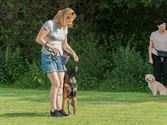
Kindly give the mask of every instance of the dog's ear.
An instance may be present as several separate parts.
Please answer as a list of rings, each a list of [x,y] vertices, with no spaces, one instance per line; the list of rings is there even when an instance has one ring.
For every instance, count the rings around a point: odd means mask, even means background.
[[[77,73],[78,71],[78,67],[76,65],[74,68]]]
[[[77,66],[73,67],[69,72],[68,70],[67,75],[69,79],[75,76],[78,71],[78,67]]]
[[[65,79],[68,80],[69,78],[69,73],[67,71],[65,74]]]
[[[152,74],[152,80],[153,82],[156,81],[154,76]]]
[[[71,77],[73,78],[70,78],[70,82],[73,84],[76,84],[76,80],[75,77]]]

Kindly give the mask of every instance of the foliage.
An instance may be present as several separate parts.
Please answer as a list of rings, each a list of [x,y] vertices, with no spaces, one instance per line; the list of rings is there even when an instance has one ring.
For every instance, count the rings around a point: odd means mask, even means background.
[[[104,87],[108,86],[107,87],[114,90],[136,90],[138,89],[143,90],[145,89],[147,85],[145,81],[144,80],[145,74],[151,73],[150,72],[151,70],[149,65],[146,63],[145,62],[140,55],[138,51],[137,53],[134,49],[130,49],[128,46],[125,48],[121,47],[117,49],[117,51],[113,53],[113,65],[114,69],[112,71],[110,70],[107,71],[105,75],[106,76],[106,80],[104,82]]]
[[[36,43],[35,39],[43,23],[47,20],[52,19],[56,12],[60,9],[66,7],[70,7],[74,9],[77,14],[77,18],[75,22],[74,28],[69,30],[69,42],[72,47],[80,57],[80,62],[77,64],[71,61],[68,66],[69,70],[74,65],[79,65],[79,72],[77,76],[80,89],[102,89],[100,82],[107,81],[112,79],[109,74],[113,75],[118,67],[116,64],[114,55],[120,47],[125,48],[129,45],[129,53],[137,54],[140,60],[131,59],[130,63],[136,68],[136,63],[145,66],[133,75],[124,73],[123,79],[127,76],[128,79],[135,79],[134,84],[138,79],[140,82],[142,77],[138,78],[136,76],[141,74],[144,75],[144,71],[140,70],[151,71],[147,63],[147,52],[149,36],[157,27],[154,25],[154,21],[159,18],[167,18],[166,8],[167,2],[166,0],[137,0],[139,1],[131,0],[67,0],[55,0],[51,1],[47,0],[43,1],[39,0],[33,1],[35,0],[5,0],[0,2],[0,45],[0,84],[7,84],[22,83],[22,79],[28,88],[28,82],[32,82],[31,87],[35,88],[36,87],[45,86],[44,88],[49,85],[46,77],[42,75],[39,62],[40,58],[39,58],[41,46]],[[137,88],[141,89],[145,86],[141,83]],[[125,60],[119,60],[127,64],[129,59]],[[121,84],[124,84],[116,78],[112,80],[117,81]],[[107,84],[103,84],[105,89],[107,88]],[[127,71],[129,67],[126,69],[118,68]],[[24,75],[28,77],[20,78]],[[34,82],[35,75],[37,78]],[[41,79],[41,83],[37,80]],[[128,70],[132,71],[134,70],[130,69]],[[34,76],[30,75],[34,74]]]
[[[24,73],[24,74],[20,76],[18,80],[16,82],[15,86],[21,87],[24,88],[42,88],[46,89],[50,88],[50,83],[47,78],[46,75],[43,74],[41,70],[41,68],[37,62],[33,62],[32,64],[28,64],[29,70],[29,71]]]
[[[9,84],[14,83],[19,76],[20,74],[24,73],[25,70],[26,72],[26,66],[21,55],[21,50],[18,48],[17,47],[15,52],[11,52],[10,48],[7,47],[5,52],[5,56],[4,56],[1,58],[2,60],[0,64],[0,84]]]
[[[76,52],[77,52],[80,59],[79,63],[77,64],[79,68],[79,71],[77,75],[78,81],[80,88],[89,89],[96,88],[97,85],[100,79],[103,79],[103,74],[105,71],[106,66],[109,61],[106,58],[105,60],[105,55],[102,54],[104,54],[106,50],[97,46],[99,45],[97,44],[99,41],[98,36],[96,39],[96,35],[93,33],[88,33],[84,30],[79,32],[81,33],[79,34],[74,37],[70,37],[70,42],[72,42],[71,46],[74,48],[76,48]],[[75,30],[80,30],[76,28]],[[72,65],[74,65],[73,63]]]

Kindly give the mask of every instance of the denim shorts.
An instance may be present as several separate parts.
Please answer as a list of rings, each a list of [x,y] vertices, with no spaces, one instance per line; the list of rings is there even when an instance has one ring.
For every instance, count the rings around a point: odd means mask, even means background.
[[[41,55],[41,59],[42,69],[44,73],[55,72],[65,72],[66,70],[66,69],[65,65],[62,65],[61,57],[59,56],[57,56],[57,57],[53,59],[51,55],[50,54],[46,54],[42,53]]]

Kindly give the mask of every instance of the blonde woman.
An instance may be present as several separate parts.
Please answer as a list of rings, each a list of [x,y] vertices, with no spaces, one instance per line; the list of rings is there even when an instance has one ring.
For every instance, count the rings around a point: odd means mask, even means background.
[[[61,55],[63,55],[63,49],[65,49],[68,53],[72,55],[74,61],[79,61],[78,57],[74,51],[69,45],[67,41],[68,28],[72,26],[74,19],[75,21],[76,16],[75,11],[70,8],[66,8],[64,9],[58,11],[58,12],[52,20],[49,20],[44,23],[39,32],[36,39],[37,43],[41,44],[42,48],[41,53],[42,51],[41,58],[42,68],[44,72],[45,73],[46,73],[51,83],[50,95],[51,107],[50,115],[56,117],[67,116],[67,114],[62,110],[63,92],[63,82],[66,69],[66,68],[62,63],[61,59]]]

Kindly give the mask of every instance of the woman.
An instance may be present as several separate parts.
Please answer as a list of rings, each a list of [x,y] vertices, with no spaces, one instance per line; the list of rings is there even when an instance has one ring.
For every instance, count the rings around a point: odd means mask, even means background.
[[[42,51],[41,58],[42,66],[44,73],[46,73],[51,83],[50,95],[51,107],[50,115],[53,116],[67,116],[67,114],[62,110],[63,92],[63,83],[65,72],[63,71],[67,70],[63,64],[62,66],[61,55],[63,55],[63,49],[64,49],[69,53],[71,54],[74,60],[75,61],[79,61],[79,59],[75,52],[73,50],[69,45],[67,41],[68,26],[69,27],[71,27],[76,16],[75,12],[70,8],[66,8],[64,9],[58,11],[58,12],[52,20],[49,20],[44,23],[37,36],[36,41],[40,44],[42,45]]]
[[[167,35],[166,26],[166,22],[162,20],[158,20],[157,22],[156,20],[156,25],[158,29],[157,31],[151,33],[150,39],[149,50],[148,49],[149,55],[149,63],[152,64],[153,64],[153,73],[155,77],[156,81],[162,82],[167,88],[167,57],[163,56],[165,55],[160,55],[159,51],[163,51],[163,53],[167,52]],[[161,81],[161,80],[163,76],[163,81]]]

